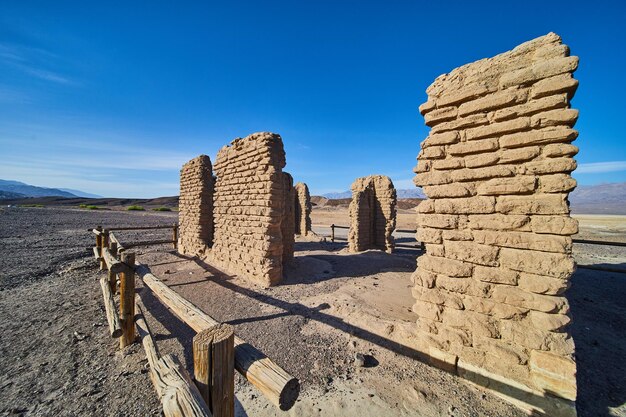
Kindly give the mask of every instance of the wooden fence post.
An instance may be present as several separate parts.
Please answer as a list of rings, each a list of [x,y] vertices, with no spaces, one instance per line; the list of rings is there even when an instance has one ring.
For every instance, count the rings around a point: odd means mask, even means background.
[[[225,324],[219,324],[197,334],[193,339],[194,380],[203,398],[208,405],[214,417],[234,417],[234,330],[232,326]]]
[[[120,339],[120,348],[123,348],[133,343],[135,338],[134,316],[135,314],[135,275],[134,271],[135,255],[133,252],[123,252],[121,256],[121,261],[128,266],[120,274],[120,318],[122,322],[122,335]]]
[[[173,226],[173,247],[176,251],[178,244],[177,246],[178,236],[178,224],[175,223]]]
[[[115,294],[117,289],[117,279],[116,275],[118,275],[110,270],[109,269],[109,273],[108,277],[110,289],[112,294]],[[116,242],[111,241],[109,244],[109,247],[111,255],[116,258],[118,257],[118,246]]]
[[[331,224],[331,242],[335,243],[335,225],[333,224]]]
[[[103,256],[102,251],[104,251],[104,249],[108,248],[109,244],[109,233],[107,229],[102,230],[101,239],[101,256]],[[106,264],[103,258],[100,261],[100,270],[104,270],[106,268]]]
[[[104,270],[104,262],[102,259],[103,254],[102,253],[103,246],[102,245],[102,234],[97,232],[96,236],[96,244],[98,255],[101,259],[100,260],[100,270]],[[100,225],[95,228],[98,232],[102,232],[102,225],[101,227]]]

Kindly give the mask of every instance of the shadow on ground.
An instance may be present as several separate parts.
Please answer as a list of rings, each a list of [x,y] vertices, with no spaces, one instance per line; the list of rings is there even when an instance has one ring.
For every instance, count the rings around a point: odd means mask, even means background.
[[[577,378],[578,391],[577,404],[579,417],[616,415],[610,414],[610,408],[622,406],[626,400],[626,273],[604,272],[579,268],[571,279],[572,285],[566,295],[569,302],[573,318],[570,329],[576,346]],[[626,272],[626,263],[620,264],[594,264],[595,267],[621,268]]]

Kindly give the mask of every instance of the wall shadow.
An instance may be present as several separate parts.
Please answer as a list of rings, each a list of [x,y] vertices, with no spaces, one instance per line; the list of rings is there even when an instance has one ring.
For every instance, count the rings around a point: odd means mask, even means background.
[[[233,281],[235,277],[221,271],[206,262],[199,259],[176,254],[176,256],[193,261],[211,275],[207,279],[229,290],[262,303],[268,304],[284,311],[257,317],[231,320],[229,324],[238,324],[270,320],[274,318],[294,315],[298,315],[304,318],[317,321],[350,335],[371,343],[400,355],[437,367],[444,371],[458,376],[458,371],[449,369],[449,364],[439,362],[435,359],[411,347],[379,335],[368,330],[348,323],[340,318],[324,312],[330,305],[323,303],[314,308],[309,307],[297,302],[289,302],[255,290],[237,285]],[[506,383],[501,380],[491,379],[484,375],[475,374],[466,370],[463,374],[476,384],[492,390],[503,392],[508,396],[527,403],[535,404],[539,407],[543,407],[548,400],[544,396],[540,396]],[[189,353],[185,352],[186,358]],[[190,342],[185,344],[190,346]]]
[[[571,288],[564,294],[569,302],[573,319],[569,329],[576,345],[577,381],[578,390],[577,403],[579,417],[608,416],[611,408],[622,406],[626,401],[626,306],[626,273],[608,272],[586,269],[580,267],[571,278]],[[594,264],[593,267],[618,268],[626,271],[626,263],[619,264]]]

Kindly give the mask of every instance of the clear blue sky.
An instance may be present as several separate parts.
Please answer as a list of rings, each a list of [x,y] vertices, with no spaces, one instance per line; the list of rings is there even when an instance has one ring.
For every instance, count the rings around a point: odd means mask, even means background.
[[[525,41],[555,31],[581,60],[576,76],[581,83],[572,105],[579,110],[579,168],[574,174],[581,184],[626,181],[626,142],[624,120],[626,49],[626,1],[577,1],[480,2],[357,1],[215,2],[58,2],[2,1],[0,12],[0,177],[43,186],[74,188],[107,196],[148,197],[178,194],[178,170],[184,162],[204,152],[213,159],[218,149],[232,140],[260,130],[282,134],[287,154],[287,171],[317,194],[347,190],[355,177],[378,173],[392,176],[398,188],[410,188],[418,147],[429,132],[416,108],[426,100],[425,88],[439,75],[465,63],[504,52]]]

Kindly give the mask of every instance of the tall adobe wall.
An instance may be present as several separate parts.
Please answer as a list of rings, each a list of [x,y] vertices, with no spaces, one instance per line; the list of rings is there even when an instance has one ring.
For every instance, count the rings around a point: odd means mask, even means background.
[[[179,222],[179,232],[178,249],[181,254],[204,257],[213,240],[213,203],[214,181],[210,157],[201,155],[185,163],[180,172]]]
[[[396,221],[396,191],[390,178],[386,176],[376,175],[356,179],[351,187],[352,193],[352,200],[349,207],[350,225],[348,236],[348,247],[350,252],[357,252],[369,249],[380,249],[392,253],[394,246],[394,242],[392,234],[395,229]]]
[[[557,35],[550,33],[500,55],[463,66],[437,78],[427,90],[429,100],[419,108],[432,131],[420,147],[415,182],[429,198],[418,207],[418,240],[426,242],[426,254],[419,258],[417,271],[413,275],[415,304],[413,309],[419,317],[416,330],[421,350],[437,364],[491,389],[520,406],[552,416],[575,416],[576,383],[573,341],[568,330],[571,319],[568,302],[564,295],[575,267],[570,235],[577,233],[577,222],[569,216],[568,194],[577,184],[569,175],[577,167],[573,157],[579,150],[570,144],[578,135],[572,128],[579,114],[569,106],[578,83],[571,75],[578,65],[578,57],[569,57],[569,50]]]
[[[306,236],[311,230],[311,218],[310,216],[312,208],[308,186],[305,183],[299,182],[295,186],[295,196],[294,200],[295,218],[295,233],[299,235]]]
[[[215,186],[214,203],[215,236],[211,257],[215,264],[232,273],[240,274],[250,280],[264,286],[274,285],[282,281],[283,265],[283,238],[281,225],[286,215],[286,203],[289,191],[285,188],[288,181],[282,170],[286,163],[282,140],[278,134],[263,132],[234,140],[230,146],[223,147],[218,153],[214,167],[217,178]]]

